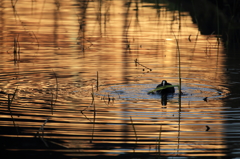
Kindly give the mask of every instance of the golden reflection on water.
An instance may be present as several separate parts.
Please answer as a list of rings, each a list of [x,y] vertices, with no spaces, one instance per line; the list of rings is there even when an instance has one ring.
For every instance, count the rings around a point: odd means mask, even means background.
[[[218,44],[218,40],[212,35],[200,35],[196,25],[192,24],[191,19],[187,13],[182,13],[180,31],[179,26],[178,13],[168,11],[165,7],[161,7],[159,17],[153,7],[140,7],[149,4],[140,2],[138,12],[133,4],[129,9],[124,1],[89,2],[65,1],[26,1],[17,2],[13,11],[10,1],[3,1],[2,5],[6,8],[1,10],[4,15],[1,19],[1,44],[2,48],[0,90],[5,93],[0,93],[1,103],[1,128],[16,127],[11,134],[1,134],[2,137],[29,138],[37,137],[45,142],[60,146],[70,150],[58,150],[69,156],[79,156],[90,155],[95,156],[99,154],[116,156],[123,153],[145,153],[150,155],[175,156],[224,156],[226,147],[223,134],[224,110],[221,99],[209,99],[208,102],[203,101],[182,101],[180,110],[177,98],[168,103],[167,107],[162,107],[159,100],[147,101],[124,101],[118,100],[108,103],[95,96],[94,101],[91,95],[93,90],[96,94],[97,70],[99,74],[100,90],[114,84],[139,83],[143,84],[158,83],[164,78],[174,84],[179,84],[179,65],[181,66],[181,73],[182,83],[202,84],[198,87],[207,87],[226,92],[223,68],[224,55],[222,55],[222,46]],[[20,49],[20,60],[14,65],[13,54],[13,44],[14,38],[18,38]],[[17,92],[9,111],[7,94],[13,94],[16,88]],[[179,64],[176,37],[179,43],[181,60]],[[15,151],[10,145],[6,150]],[[42,125],[49,116],[49,119],[44,127]],[[36,135],[41,132],[45,132],[43,136]],[[206,132],[206,126],[211,128]],[[140,64],[135,63],[136,58]],[[19,148],[24,145],[19,143]],[[88,5],[85,11],[84,5]],[[44,150],[49,148],[44,146]]]

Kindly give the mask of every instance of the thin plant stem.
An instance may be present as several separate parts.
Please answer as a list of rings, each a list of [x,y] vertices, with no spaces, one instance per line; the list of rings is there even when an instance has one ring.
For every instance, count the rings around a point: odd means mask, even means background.
[[[178,68],[179,78],[179,94],[181,97],[181,60],[180,51],[179,42],[176,36],[172,30],[172,32],[176,41],[178,56],[178,66],[179,70]]]
[[[92,140],[91,138],[90,143],[92,143],[94,136],[95,123],[96,119],[96,109],[94,99],[94,91],[92,86],[92,103],[94,111],[93,117],[93,121],[92,134]]]
[[[182,96],[181,87],[181,60],[180,51],[179,42],[176,36],[173,31],[172,29],[172,32],[176,41],[178,56],[179,77],[179,100],[178,104],[179,103],[178,118],[178,130],[177,145],[177,154],[178,156],[180,145],[180,132],[181,116],[181,94]]]
[[[53,114],[53,107],[56,103],[58,96],[58,79],[56,73],[55,74],[54,70],[52,70],[55,78],[56,84],[55,92],[56,90],[55,95],[55,101],[53,98],[53,93],[52,96],[52,100],[51,104],[52,116]],[[54,101],[54,102],[53,103],[53,101]]]
[[[92,91],[91,96],[92,94],[92,101],[91,105],[95,104],[94,103],[94,90],[92,85]]]
[[[138,139],[136,130],[131,116],[130,117],[131,125],[132,125],[136,139],[136,143],[134,148],[133,151],[135,154],[135,150],[137,143]]]
[[[13,121],[13,124],[16,129],[17,134],[19,134],[18,130],[16,126],[15,121],[13,117],[11,109],[12,103],[14,99],[18,89],[16,88],[13,94],[12,93],[12,98],[10,98],[10,94],[8,94],[8,110],[10,113],[11,117]]]
[[[180,101],[179,106],[180,104],[178,114],[178,130],[177,143],[177,154],[178,156],[180,145],[180,136],[181,122],[181,98],[179,99]]]
[[[42,140],[46,147],[49,147],[47,143],[44,139],[44,127],[48,121],[50,117],[48,117],[43,124],[42,124],[37,132],[37,135],[36,136],[40,138]],[[40,132],[41,130],[42,134],[40,136]]]
[[[93,105],[94,110],[93,121],[92,133],[92,137],[90,141],[91,144],[92,142],[94,137],[94,133],[95,129],[94,131],[95,127],[96,115],[96,111],[95,102]]]
[[[130,117],[131,125],[132,125],[136,139],[136,143],[138,139],[135,127],[131,116]]]
[[[98,70],[97,73],[97,92],[99,89],[99,79]]]
[[[161,123],[159,133],[158,143],[158,146],[157,146],[159,157],[161,153],[160,154],[161,150],[160,152],[161,146],[160,148],[161,139],[162,125]]]

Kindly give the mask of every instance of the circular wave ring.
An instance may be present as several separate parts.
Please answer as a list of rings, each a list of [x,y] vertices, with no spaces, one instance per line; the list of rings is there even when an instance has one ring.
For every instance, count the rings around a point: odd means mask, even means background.
[[[157,94],[148,94],[148,92],[154,89],[155,89],[158,84],[127,84],[125,85],[118,85],[110,86],[104,89],[97,93],[98,96],[104,97],[108,97],[113,98],[119,100],[159,100],[161,95]],[[189,101],[198,101],[202,100],[207,97],[208,98],[220,98],[226,95],[225,91],[220,91],[212,87],[212,86],[200,84],[183,84],[181,88],[182,94],[183,92],[182,99],[182,100]],[[175,87],[176,93],[174,94],[174,98],[178,98],[179,92],[178,87]]]

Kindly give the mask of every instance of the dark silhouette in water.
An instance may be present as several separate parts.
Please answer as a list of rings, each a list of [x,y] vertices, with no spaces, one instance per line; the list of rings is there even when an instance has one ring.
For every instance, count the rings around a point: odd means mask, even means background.
[[[163,106],[167,105],[167,99],[169,94],[172,95],[176,92],[175,91],[174,87],[168,87],[170,88],[161,89],[163,90],[158,90],[157,93],[161,94],[161,103]],[[159,84],[156,88],[168,85],[173,85],[169,83],[165,80],[164,80],[160,83],[162,84]]]
[[[166,94],[164,95],[171,94],[175,93],[175,91],[174,87],[168,87],[170,88],[161,89],[163,90],[159,90],[156,92],[162,95],[163,95]],[[164,80],[160,83],[162,84],[160,84],[155,88],[157,88],[168,85],[173,85],[169,83],[165,80]]]

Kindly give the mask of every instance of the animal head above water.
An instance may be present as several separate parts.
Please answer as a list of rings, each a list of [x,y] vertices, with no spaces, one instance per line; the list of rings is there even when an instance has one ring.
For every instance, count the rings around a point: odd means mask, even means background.
[[[166,85],[167,81],[166,80],[162,80],[161,85],[164,86]]]

